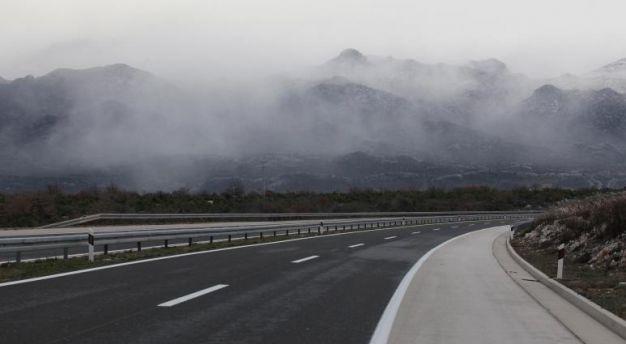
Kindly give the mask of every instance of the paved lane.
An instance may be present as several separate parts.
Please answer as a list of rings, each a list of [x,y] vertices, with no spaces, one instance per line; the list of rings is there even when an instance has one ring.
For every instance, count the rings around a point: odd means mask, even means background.
[[[367,343],[385,307],[403,276],[422,255],[433,247],[454,236],[493,225],[484,223],[468,224],[418,226],[327,236],[185,256],[23,284],[0,287],[0,329],[3,343],[245,343]],[[168,308],[158,305],[172,303]]]

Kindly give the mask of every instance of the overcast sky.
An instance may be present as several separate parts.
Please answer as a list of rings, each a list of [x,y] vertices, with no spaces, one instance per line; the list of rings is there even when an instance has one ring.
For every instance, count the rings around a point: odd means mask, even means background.
[[[424,62],[462,63],[469,60],[493,57],[503,60],[514,71],[537,77],[552,76],[567,72],[581,73],[626,56],[626,1],[622,0],[438,0],[434,1],[404,0],[264,0],[0,0],[0,77],[13,78],[29,74],[40,75],[60,66],[76,68],[122,62],[171,78],[210,78],[260,76],[324,62],[346,47],[353,47],[367,54],[411,58]]]

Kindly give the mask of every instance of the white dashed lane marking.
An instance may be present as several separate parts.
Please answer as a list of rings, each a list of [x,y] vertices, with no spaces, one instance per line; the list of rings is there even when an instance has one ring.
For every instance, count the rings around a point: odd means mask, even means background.
[[[319,256],[318,255],[315,255],[307,257],[292,261],[292,263],[296,264],[308,261],[314,259],[319,258]]]
[[[158,307],[171,307],[176,305],[187,301],[221,289],[229,286],[227,285],[223,284],[219,284],[193,293],[159,304]]]

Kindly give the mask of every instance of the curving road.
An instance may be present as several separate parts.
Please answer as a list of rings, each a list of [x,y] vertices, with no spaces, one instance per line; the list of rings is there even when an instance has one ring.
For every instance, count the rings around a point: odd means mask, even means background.
[[[340,234],[179,256],[27,283],[0,285],[0,331],[3,343],[323,343],[367,343],[374,332],[379,319],[400,281],[418,259],[427,251],[452,237],[479,229],[504,224],[500,221],[428,225]]]

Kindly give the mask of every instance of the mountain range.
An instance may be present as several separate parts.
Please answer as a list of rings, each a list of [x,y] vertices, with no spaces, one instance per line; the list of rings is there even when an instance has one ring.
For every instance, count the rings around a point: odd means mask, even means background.
[[[626,58],[579,76],[569,75],[539,81],[510,71],[504,63],[494,59],[472,61],[464,65],[426,64],[414,60],[365,55],[354,49],[348,49],[319,66],[237,87],[216,83],[202,87],[190,87],[166,81],[150,73],[122,64],[78,70],[59,69],[40,77],[29,76],[9,81],[0,78],[0,192],[39,188],[51,182],[72,190],[112,183],[139,190],[188,188],[194,190],[222,191],[235,181],[252,190],[292,191],[297,190],[328,191],[361,188],[397,189],[486,185],[508,188],[520,186],[603,187],[621,188],[626,185]]]

